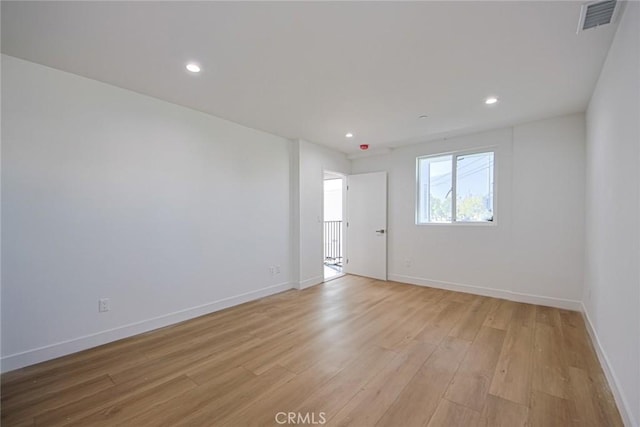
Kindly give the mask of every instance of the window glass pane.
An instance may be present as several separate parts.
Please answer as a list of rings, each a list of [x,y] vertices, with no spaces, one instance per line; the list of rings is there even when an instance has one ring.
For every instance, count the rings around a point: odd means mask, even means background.
[[[457,157],[456,178],[456,221],[465,222],[493,221],[494,157],[494,153],[477,153],[479,154],[463,155]]]
[[[419,198],[418,221],[421,223],[436,222],[451,222],[452,214],[452,156],[439,156],[441,157],[425,158],[419,160]]]

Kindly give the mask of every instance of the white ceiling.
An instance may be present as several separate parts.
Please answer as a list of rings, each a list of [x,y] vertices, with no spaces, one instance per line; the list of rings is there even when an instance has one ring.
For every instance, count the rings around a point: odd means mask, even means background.
[[[584,111],[613,37],[614,24],[576,34],[581,2],[258,2],[2,2],[2,52],[146,94],[289,138],[300,138],[330,146],[346,153],[356,152],[362,142],[376,149],[424,141],[446,135],[474,131],[572,112]],[[183,68],[189,60],[198,60],[204,71],[192,76]],[[484,97],[497,94],[501,101],[491,108],[483,104]],[[350,141],[343,136],[350,131],[356,135]]]

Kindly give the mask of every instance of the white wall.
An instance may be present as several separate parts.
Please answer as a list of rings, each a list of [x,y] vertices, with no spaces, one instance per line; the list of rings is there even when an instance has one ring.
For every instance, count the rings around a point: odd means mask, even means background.
[[[2,342],[3,370],[7,370],[178,321],[290,287],[289,162],[290,141],[171,104],[4,55],[2,59]],[[111,298],[111,312],[98,314],[98,301],[102,297]],[[268,266],[279,265],[282,274],[271,276]]]
[[[385,170],[389,172],[389,277],[393,280],[419,284],[440,286],[452,289],[575,309],[579,308],[582,283],[583,260],[584,146],[584,115],[576,114],[493,131],[394,149],[390,154],[353,160],[352,173],[361,173]],[[415,225],[415,178],[416,156],[493,146],[494,147],[496,154],[496,223],[488,225]]]
[[[296,278],[294,282],[298,288],[305,288],[320,283],[324,280],[323,271],[323,249],[322,245],[323,233],[323,195],[324,171],[328,171],[349,174],[351,167],[350,161],[343,154],[319,145],[302,140],[293,141],[293,162],[298,163],[292,167],[292,171],[296,171],[299,177],[297,187],[293,188],[294,193],[292,206],[299,216],[295,219],[296,213],[292,215],[293,236],[297,236],[297,241],[293,245],[293,257],[292,264],[298,267]]]
[[[638,223],[640,216],[640,3],[628,2],[590,103],[587,114],[587,137],[586,260],[584,305],[602,362],[627,425],[638,425],[640,417],[640,228]]]
[[[519,293],[548,296],[579,301],[582,294],[584,259],[585,120],[583,114],[550,119],[513,127],[513,157],[512,206],[513,219],[511,256],[513,271],[513,290]]]
[[[330,179],[325,179],[324,184],[324,191],[323,195],[324,199],[324,208],[323,217],[325,221],[342,221],[343,213],[343,186],[344,180],[332,178]]]

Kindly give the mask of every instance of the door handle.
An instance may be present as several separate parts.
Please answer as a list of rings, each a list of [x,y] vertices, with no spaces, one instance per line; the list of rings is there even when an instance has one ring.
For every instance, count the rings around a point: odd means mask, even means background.
[[[376,233],[383,234],[385,233],[385,230],[383,229],[379,229],[381,230],[376,230]]]

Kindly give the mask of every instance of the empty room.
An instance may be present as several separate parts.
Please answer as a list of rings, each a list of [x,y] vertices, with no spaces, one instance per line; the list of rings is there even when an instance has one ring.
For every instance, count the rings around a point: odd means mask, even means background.
[[[640,426],[640,1],[382,1],[376,2],[54,1],[1,1],[1,177],[0,422],[2,426],[228,426],[339,425],[391,427]]]

